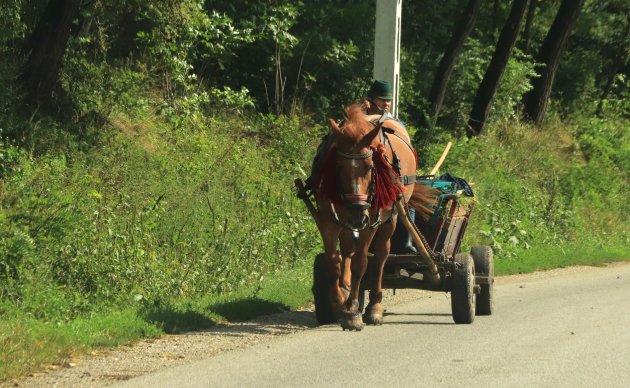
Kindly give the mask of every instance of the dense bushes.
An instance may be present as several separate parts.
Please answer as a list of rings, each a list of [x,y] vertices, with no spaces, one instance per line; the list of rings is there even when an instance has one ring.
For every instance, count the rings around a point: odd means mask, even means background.
[[[493,127],[487,136],[470,140],[457,140],[443,168],[474,183],[478,202],[466,241],[470,246],[481,242],[493,245],[497,258],[519,260],[532,247],[578,246],[583,247],[612,245],[607,248],[614,249],[630,246],[630,233],[624,221],[630,213],[630,208],[626,199],[630,186],[627,172],[630,166],[625,158],[630,132],[624,121],[611,121],[606,124],[601,120],[593,120],[586,123],[558,124],[537,129],[511,120]],[[441,150],[435,149],[428,155],[430,160],[436,160]],[[599,144],[598,152],[588,151],[593,144]],[[609,142],[611,134],[616,139],[614,143]]]
[[[114,127],[107,129],[111,138],[90,153],[76,152],[40,158],[24,157],[4,183],[0,199],[0,231],[2,235],[0,275],[2,302],[44,319],[71,319],[78,314],[109,306],[139,302],[154,303],[176,297],[194,297],[253,286],[267,274],[288,269],[310,257],[317,240],[314,236],[314,226],[292,194],[292,181],[305,149],[312,149],[319,136],[316,127],[285,119],[254,118],[250,123],[231,117],[211,120],[201,130],[174,131],[149,120],[136,123],[121,115],[112,120]],[[282,143],[272,142],[270,136],[288,139]]]
[[[77,149],[35,158],[3,142],[7,170],[0,195],[0,279],[0,290],[4,311],[20,311],[44,320],[65,320],[110,306],[159,304],[177,298],[197,298],[243,288],[253,288],[264,276],[308,263],[320,246],[314,223],[291,193],[292,179],[307,170],[312,152],[325,129],[304,119],[268,116],[216,115],[190,128],[171,129],[166,121],[153,116],[129,115],[116,112],[100,137],[101,142],[88,150]],[[531,248],[587,244],[628,244],[629,233],[625,224],[630,208],[625,198],[628,191],[628,129],[622,122],[591,120],[582,124],[549,126],[542,130],[509,121],[493,126],[486,137],[470,139],[451,139],[456,142],[442,169],[473,182],[478,202],[466,240],[467,245],[487,243],[493,246],[498,260],[517,260]],[[428,169],[442,151],[437,143],[420,154],[424,169]]]
[[[262,282],[278,278],[278,299],[296,306],[309,300],[310,264],[320,245],[315,225],[302,205],[292,194],[292,178],[305,175],[319,139],[326,131],[324,117],[341,117],[341,107],[363,95],[371,78],[374,2],[305,0],[290,4],[278,1],[124,0],[65,3],[81,4],[79,15],[72,24],[56,91],[63,93],[63,105],[49,115],[26,96],[18,81],[27,55],[23,50],[47,3],[10,0],[0,11],[0,309],[0,342],[8,351],[0,354],[0,378],[6,375],[3,362],[22,359],[25,371],[35,362],[60,356],[31,357],[33,345],[46,335],[62,338],[60,349],[72,348],[76,332],[108,332],[90,329],[91,320],[114,333],[76,341],[89,345],[118,343],[119,339],[156,333],[156,326],[136,320],[138,311],[146,322],[198,302],[197,311],[180,313],[182,318],[209,324],[206,313],[216,305],[199,302],[209,295],[227,295],[238,289],[257,307]],[[615,65],[624,42],[625,4],[611,0],[587,5],[573,45],[566,50],[570,60],[561,65],[546,125],[538,129],[519,123],[520,97],[531,87],[533,47],[540,44],[555,14],[556,2],[541,2],[526,42],[524,37],[505,70],[485,136],[468,140],[462,136],[471,102],[495,44],[497,29],[508,10],[507,3],[483,4],[479,19],[453,73],[442,114],[435,128],[412,127],[422,121],[433,73],[453,28],[453,13],[461,8],[459,1],[404,3],[400,115],[408,123],[426,173],[448,140],[456,142],[442,170],[474,182],[478,202],[465,242],[468,246],[485,242],[495,247],[498,269],[529,270],[559,265],[554,249],[586,255],[595,248],[598,259],[628,253],[630,143],[627,69]],[[533,265],[521,266],[531,256]]]

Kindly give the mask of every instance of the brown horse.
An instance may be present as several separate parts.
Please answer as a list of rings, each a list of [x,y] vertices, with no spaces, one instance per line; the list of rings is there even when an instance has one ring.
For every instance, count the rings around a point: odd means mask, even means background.
[[[318,225],[324,246],[323,267],[329,282],[328,294],[332,308],[339,314],[342,329],[361,330],[364,326],[363,317],[368,324],[383,324],[382,283],[383,269],[390,250],[390,239],[395,229],[397,216],[396,201],[408,202],[413,195],[416,203],[428,203],[429,194],[423,191],[424,184],[414,188],[417,158],[406,130],[398,121],[391,119],[380,122],[378,115],[366,116],[360,105],[356,104],[346,109],[347,117],[340,126],[331,119],[332,135],[329,150],[318,175],[315,180],[315,197],[319,208]],[[361,282],[369,263],[373,277],[368,279],[369,301],[362,319],[358,301]],[[368,249],[374,254],[368,264]],[[353,233],[358,233],[358,239],[353,238]]]

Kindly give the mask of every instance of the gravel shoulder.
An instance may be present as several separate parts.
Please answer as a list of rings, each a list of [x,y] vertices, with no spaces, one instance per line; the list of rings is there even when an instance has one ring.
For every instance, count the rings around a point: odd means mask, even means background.
[[[55,386],[62,387],[102,387],[159,370],[212,357],[220,353],[264,343],[270,343],[280,336],[292,335],[317,326],[312,305],[296,311],[288,311],[273,315],[263,316],[251,321],[235,323],[223,323],[206,330],[174,335],[166,335],[158,339],[149,339],[115,349],[99,351],[67,360],[61,365],[46,365],[41,371],[21,379],[0,384],[0,387],[16,386],[25,387]],[[505,284],[557,277],[571,272],[588,271],[592,267],[571,267],[531,274],[504,276],[496,279],[497,283]],[[417,290],[397,290],[395,296],[391,290],[385,290],[384,305],[389,306],[420,298],[446,297],[445,293],[429,292]],[[611,265],[625,265],[620,263]]]

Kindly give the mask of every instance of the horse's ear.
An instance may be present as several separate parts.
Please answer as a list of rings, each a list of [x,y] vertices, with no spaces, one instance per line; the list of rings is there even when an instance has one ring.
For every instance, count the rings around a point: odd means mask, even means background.
[[[340,135],[342,132],[338,125],[337,124],[333,119],[329,119],[329,123],[332,129],[333,134],[335,134]]]

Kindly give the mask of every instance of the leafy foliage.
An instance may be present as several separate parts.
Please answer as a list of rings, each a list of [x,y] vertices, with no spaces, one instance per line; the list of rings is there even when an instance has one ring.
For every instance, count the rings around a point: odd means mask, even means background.
[[[72,162],[63,157],[22,161],[21,172],[6,181],[2,204],[3,224],[2,295],[33,314],[55,314],[57,319],[69,319],[103,303],[152,303],[173,297],[225,292],[257,281],[269,272],[290,268],[305,258],[315,242],[307,243],[307,235],[312,235],[313,226],[289,190],[291,176],[284,174],[261,175],[260,171],[284,171],[287,167],[286,155],[295,163],[302,150],[288,144],[271,147],[263,144],[278,130],[287,137],[305,138],[310,131],[294,122],[270,122],[274,132],[260,134],[261,147],[240,136],[215,130],[241,123],[224,119],[211,123],[206,131],[188,134],[185,140],[167,130],[160,135],[162,141],[150,138],[143,128],[132,127],[121,117],[114,123],[122,133],[116,135],[89,158],[74,153]],[[64,309],[56,311],[42,305],[48,298],[26,298],[24,294],[38,295],[57,292],[58,286],[65,290]],[[34,284],[52,284],[52,289],[33,289]]]
[[[107,312],[130,308],[148,320],[161,320],[165,326],[186,327],[160,318],[166,311],[210,325],[204,315],[182,313],[174,301],[199,305],[208,295],[228,299],[237,291],[246,306],[266,298],[260,284],[282,272],[296,275],[275,285],[296,306],[304,299],[290,294],[297,289],[308,292],[309,277],[305,271],[320,245],[315,224],[291,191],[293,177],[304,176],[319,140],[326,131],[324,118],[341,116],[341,108],[364,95],[372,75],[375,2],[320,0],[284,1],[161,0],[157,1],[123,0],[82,2],[81,15],[74,21],[59,80],[73,107],[71,113],[56,119],[26,105],[16,80],[27,54],[21,51],[47,2],[8,0],[0,10],[0,177],[0,327],[34,341],[13,323],[25,321],[34,328],[51,324],[87,332],[84,322],[92,317],[99,322]],[[598,246],[603,253],[622,250],[630,244],[628,191],[630,156],[628,69],[627,1],[588,1],[560,67],[547,124],[541,130],[519,123],[519,102],[530,86],[534,65],[531,55],[541,43],[557,10],[558,2],[540,2],[533,21],[530,46],[514,52],[497,93],[486,136],[469,140],[462,136],[474,93],[483,75],[509,7],[505,2],[483,2],[479,18],[453,73],[442,115],[435,128],[420,127],[432,78],[462,1],[406,1],[403,8],[401,110],[419,152],[422,170],[427,172],[442,150],[435,144],[456,143],[442,169],[472,181],[479,199],[465,243],[469,245],[488,243],[495,248],[499,266],[509,263],[516,269],[529,252]],[[143,336],[157,333],[134,318],[129,331]],[[107,343],[108,338],[94,338],[87,343]]]
[[[486,137],[455,143],[442,171],[452,171],[472,182],[478,201],[466,238],[469,245],[484,243],[493,246],[497,258],[517,260],[531,248],[543,246],[558,247],[574,243],[587,245],[602,241],[617,241],[612,245],[623,244],[629,231],[621,225],[629,210],[624,195],[629,188],[627,174],[616,168],[614,164],[600,159],[596,162],[585,162],[580,146],[569,131],[559,127],[548,127],[548,133],[532,135],[536,130],[519,124],[506,123],[495,125]],[[628,132],[617,132],[624,139],[628,139]],[[436,161],[439,153],[427,157]]]

